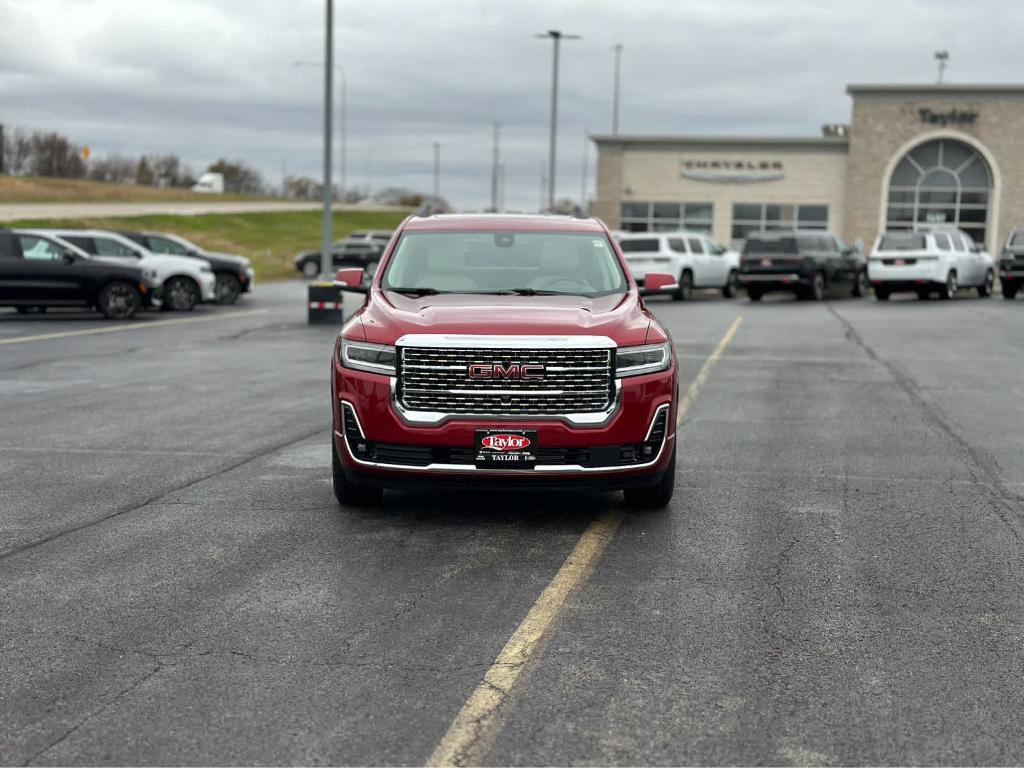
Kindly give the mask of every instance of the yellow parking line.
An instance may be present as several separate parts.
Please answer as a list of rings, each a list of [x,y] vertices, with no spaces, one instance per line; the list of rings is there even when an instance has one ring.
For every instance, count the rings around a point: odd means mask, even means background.
[[[681,424],[683,420],[695,401],[710,372],[714,368],[725,348],[732,340],[736,334],[743,320],[742,316],[736,318],[711,354],[704,363],[694,380],[692,381],[679,405],[677,412],[677,424]]]
[[[622,514],[616,510],[603,514],[588,527],[555,576],[533,605],[457,715],[444,736],[427,761],[427,766],[460,766],[481,764],[501,726],[500,714],[523,670],[538,650],[563,608],[569,596],[584,584],[622,522]],[[711,370],[735,335],[743,318],[738,317],[705,362],[680,404],[677,423],[693,405]]]
[[[176,325],[205,322],[219,320],[225,320],[264,314],[268,313],[269,309],[255,309],[207,316],[165,320],[109,326],[98,328],[59,332],[18,337],[7,339],[0,339],[0,345],[8,345],[62,338],[156,328],[172,325]]]

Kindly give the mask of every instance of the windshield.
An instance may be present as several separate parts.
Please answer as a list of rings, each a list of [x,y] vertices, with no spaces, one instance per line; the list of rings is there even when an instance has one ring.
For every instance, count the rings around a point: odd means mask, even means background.
[[[1011,238],[1010,244],[1014,246],[1024,246],[1024,230],[1014,232]]]
[[[385,289],[422,293],[503,293],[583,295],[592,297],[626,292],[627,280],[607,238],[602,234],[535,232],[475,231],[471,232],[415,232],[403,234],[383,276],[382,285]]]
[[[922,250],[926,249],[926,238],[924,234],[907,232],[909,233],[892,233],[884,235],[881,238],[877,250],[882,251],[899,251]]]

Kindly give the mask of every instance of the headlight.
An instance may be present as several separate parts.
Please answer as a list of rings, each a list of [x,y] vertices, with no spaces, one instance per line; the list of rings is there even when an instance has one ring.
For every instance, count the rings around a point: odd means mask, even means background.
[[[341,365],[348,368],[387,375],[395,375],[396,351],[394,346],[373,344],[364,342],[358,342],[342,338],[339,355]]]
[[[619,348],[616,353],[616,376],[620,378],[662,371],[669,368],[672,355],[670,341],[658,344]]]
[[[200,266],[199,271],[205,273],[212,273],[212,267],[208,265],[204,265]]]
[[[157,280],[157,274],[156,270],[150,270],[143,270],[143,275],[148,279],[153,280]]]

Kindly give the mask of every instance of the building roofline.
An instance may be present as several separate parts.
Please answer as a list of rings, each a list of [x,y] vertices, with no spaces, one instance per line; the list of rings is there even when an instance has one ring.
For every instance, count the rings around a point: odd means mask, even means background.
[[[1024,95],[1024,84],[1018,83],[992,84],[949,83],[909,84],[848,84],[846,90],[849,95],[866,94],[912,94],[916,93],[929,95],[946,94],[962,94],[966,95],[975,94],[1015,94]]]
[[[667,144],[711,145],[777,146],[784,147],[800,146],[809,147],[846,147],[849,142],[849,137],[781,136],[735,136],[684,135],[676,136],[667,135],[609,134],[590,134],[589,138],[597,144],[634,144],[663,145]]]

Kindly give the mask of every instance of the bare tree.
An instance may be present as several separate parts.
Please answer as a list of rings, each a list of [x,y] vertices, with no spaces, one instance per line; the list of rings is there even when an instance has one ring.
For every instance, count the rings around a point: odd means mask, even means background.
[[[246,165],[240,160],[232,162],[221,159],[208,167],[207,171],[224,174],[225,191],[231,193],[254,194],[260,194],[264,192],[265,188],[262,176],[256,169]]]
[[[79,178],[85,175],[85,164],[80,154],[80,148],[74,145],[65,137],[55,132],[33,132],[30,138],[31,149],[30,172],[39,176]]]

